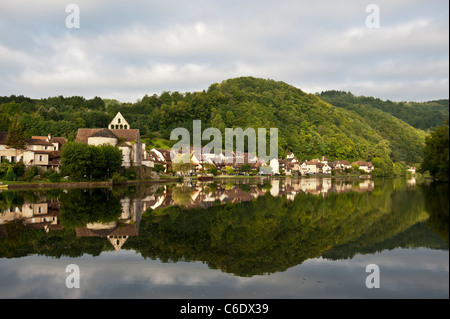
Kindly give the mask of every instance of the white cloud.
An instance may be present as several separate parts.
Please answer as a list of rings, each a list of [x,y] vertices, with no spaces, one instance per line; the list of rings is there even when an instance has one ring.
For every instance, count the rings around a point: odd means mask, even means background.
[[[66,29],[64,21],[66,17],[65,6],[56,1],[31,2],[6,0],[0,4],[0,56],[3,76],[0,80],[0,95],[21,94],[37,97],[77,94],[88,96],[114,96],[131,101],[141,98],[142,93],[159,93],[164,90],[184,91],[206,89],[209,84],[237,76],[251,75],[283,81],[295,85],[306,91],[310,88],[357,90],[372,89],[363,95],[380,94],[380,98],[411,100],[430,98],[448,98],[448,89],[442,86],[448,82],[448,16],[441,13],[449,6],[444,0],[431,3],[419,0],[388,2],[380,1],[381,29],[366,29],[365,24],[365,5],[359,2],[265,1],[242,3],[197,0],[188,4],[175,0],[162,2],[78,1],[81,14],[81,29]]]

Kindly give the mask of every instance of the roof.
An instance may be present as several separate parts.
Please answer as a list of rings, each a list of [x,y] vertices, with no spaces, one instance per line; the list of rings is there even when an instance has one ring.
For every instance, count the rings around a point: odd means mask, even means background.
[[[104,128],[97,131],[90,135],[89,137],[98,137],[113,138],[117,139],[117,136],[108,129],[106,129]]]
[[[166,161],[171,161],[170,151],[165,149],[157,148],[154,149],[156,150],[163,156]]]
[[[139,130],[137,129],[99,129],[89,129],[83,128],[78,130],[77,135],[75,141],[78,142],[82,142],[87,143],[89,138],[95,134],[104,135],[108,135],[108,137],[112,137],[111,133],[117,138],[124,138],[126,142],[130,142],[138,140],[139,135]],[[105,131],[110,131],[108,132]]]
[[[369,162],[359,161],[355,161],[357,162],[353,162],[352,165],[356,164],[357,165],[360,167],[360,166],[364,166],[371,167],[373,166],[373,164]]]
[[[29,145],[35,145],[50,146],[54,146],[53,144],[45,140],[38,138],[29,138],[31,139],[26,139],[26,144]]]
[[[314,165],[318,163],[319,163],[321,162],[317,159],[314,159],[310,161],[305,161],[305,164],[308,165]]]
[[[52,137],[50,140],[51,143],[60,143],[58,144],[63,145],[68,142],[67,141],[65,138],[61,137]]]

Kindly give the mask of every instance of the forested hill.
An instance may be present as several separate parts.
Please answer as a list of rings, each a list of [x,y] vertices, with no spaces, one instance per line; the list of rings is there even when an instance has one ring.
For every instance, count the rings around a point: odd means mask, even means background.
[[[444,123],[449,116],[449,99],[436,100],[425,102],[394,102],[389,100],[385,101],[378,98],[362,96],[356,96],[349,92],[331,90],[317,94],[320,98],[336,106],[357,111],[369,107],[377,109],[390,114],[418,129],[426,130],[433,130]]]
[[[122,103],[115,100],[97,98],[87,99],[78,96],[70,97],[50,97],[46,99],[36,100],[21,96],[0,97],[0,130],[6,131],[14,118],[23,124],[26,136],[51,134],[55,136],[74,137],[78,128],[106,127],[115,114],[119,111],[124,115],[131,127],[140,129],[141,135],[148,138],[148,142],[157,138],[169,140],[170,132],[176,127],[191,128],[193,119],[202,120],[202,130],[208,127],[217,127],[223,131],[227,127],[279,128],[279,158],[291,151],[301,160],[316,158],[325,155],[331,160],[372,160],[392,168],[392,161],[413,164],[421,161],[426,133],[376,106],[356,107],[354,103],[336,103],[330,99],[330,94],[317,95],[308,94],[297,88],[282,82],[250,77],[241,77],[213,84],[206,90],[199,92],[164,92],[159,95],[147,95],[135,103]]]

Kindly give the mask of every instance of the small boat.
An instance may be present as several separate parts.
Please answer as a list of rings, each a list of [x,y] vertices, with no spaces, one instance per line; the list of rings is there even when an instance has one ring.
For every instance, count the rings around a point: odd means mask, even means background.
[[[8,189],[8,185],[0,185],[0,189]]]

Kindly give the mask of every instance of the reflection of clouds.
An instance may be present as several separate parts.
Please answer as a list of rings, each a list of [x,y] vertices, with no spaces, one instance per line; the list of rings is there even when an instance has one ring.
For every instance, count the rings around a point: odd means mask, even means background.
[[[357,255],[352,259],[334,261],[320,258],[310,259],[299,265],[278,273],[248,277],[237,277],[219,270],[209,269],[205,263],[196,262],[163,263],[157,260],[144,259],[133,251],[106,252],[97,257],[84,256],[80,258],[67,258],[55,259],[38,256],[32,256],[16,259],[0,259],[0,268],[1,298],[198,298],[449,298],[449,270],[448,251],[425,249],[396,249],[371,255]],[[70,274],[65,272],[66,266],[73,263],[80,267],[81,277],[81,289],[68,289],[65,285],[66,277]],[[369,274],[365,272],[366,266],[373,263],[380,267],[381,285],[380,289],[366,289],[365,280]]]

